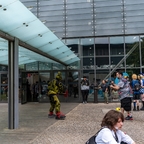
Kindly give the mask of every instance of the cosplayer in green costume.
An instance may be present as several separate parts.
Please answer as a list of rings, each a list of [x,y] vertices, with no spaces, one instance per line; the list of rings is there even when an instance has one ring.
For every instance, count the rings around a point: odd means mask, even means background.
[[[55,117],[57,119],[65,119],[66,116],[60,112],[60,102],[57,96],[58,94],[62,94],[64,90],[64,87],[62,83],[61,84],[62,78],[61,72],[57,72],[59,73],[57,74],[55,79],[54,79],[48,83],[48,94],[51,106],[50,107],[48,117]],[[56,116],[53,114],[54,108],[55,110]]]

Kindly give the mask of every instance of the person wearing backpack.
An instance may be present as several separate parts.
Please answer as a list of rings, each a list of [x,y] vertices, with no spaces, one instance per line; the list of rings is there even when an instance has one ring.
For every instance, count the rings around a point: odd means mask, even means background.
[[[127,113],[127,117],[124,119],[129,120],[133,120],[133,118],[131,112],[131,107],[132,99],[130,95],[131,92],[132,94],[131,86],[130,88],[129,82],[127,78],[124,78],[123,73],[124,72],[116,72],[116,75],[119,80],[118,84],[117,85],[113,83],[114,84],[110,85],[111,88],[118,91],[120,99],[121,107],[121,111],[124,115],[124,111],[128,112]]]
[[[101,124],[101,129],[95,138],[95,143],[98,144],[136,144],[132,138],[128,135],[124,133],[121,129],[123,125],[124,119],[124,115],[122,113],[115,110],[111,110],[107,112],[104,117]]]
[[[130,84],[133,91],[133,111],[137,111],[135,110],[139,111],[139,106],[140,94],[139,89],[140,91],[140,83],[138,79],[136,78],[138,78],[136,74],[132,74],[132,80]]]

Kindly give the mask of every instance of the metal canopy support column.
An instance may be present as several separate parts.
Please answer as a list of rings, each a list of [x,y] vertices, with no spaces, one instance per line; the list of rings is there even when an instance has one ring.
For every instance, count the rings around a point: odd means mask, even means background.
[[[8,81],[9,79],[8,88],[8,128],[11,129],[17,129],[19,124],[19,118],[18,97],[19,79],[18,62],[18,39],[16,38],[15,37],[14,41],[9,41],[8,50],[8,69],[9,67],[8,74]]]

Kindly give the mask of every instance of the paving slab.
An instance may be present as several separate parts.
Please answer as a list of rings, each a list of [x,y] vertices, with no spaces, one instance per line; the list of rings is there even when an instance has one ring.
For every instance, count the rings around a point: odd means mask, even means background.
[[[5,144],[84,144],[88,138],[97,132],[100,128],[101,121],[106,112],[110,110],[120,106],[120,103],[111,103],[107,104],[101,103],[96,104],[92,103],[83,104],[81,103],[61,103],[61,109],[66,115],[66,120],[56,120],[53,118],[47,118],[47,112],[49,107],[49,103],[28,103],[24,105],[19,105],[20,111],[20,124],[19,128],[15,130],[11,130],[7,129],[7,104],[0,105],[0,139],[0,143]],[[137,144],[144,144],[143,136],[144,134],[143,128],[144,126],[144,111],[132,112],[134,119],[133,121],[125,121],[124,123],[123,130],[133,138]],[[126,112],[125,115],[126,117]]]

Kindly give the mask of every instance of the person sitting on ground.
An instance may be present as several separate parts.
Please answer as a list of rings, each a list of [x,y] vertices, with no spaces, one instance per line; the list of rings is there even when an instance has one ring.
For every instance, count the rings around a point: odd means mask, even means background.
[[[121,143],[126,144],[136,144],[132,138],[128,135],[124,133],[121,129],[123,125],[124,119],[124,117],[122,113],[115,110],[111,110],[107,112],[102,121],[101,125],[102,129],[99,132],[95,139],[95,142],[98,144],[123,144]]]

